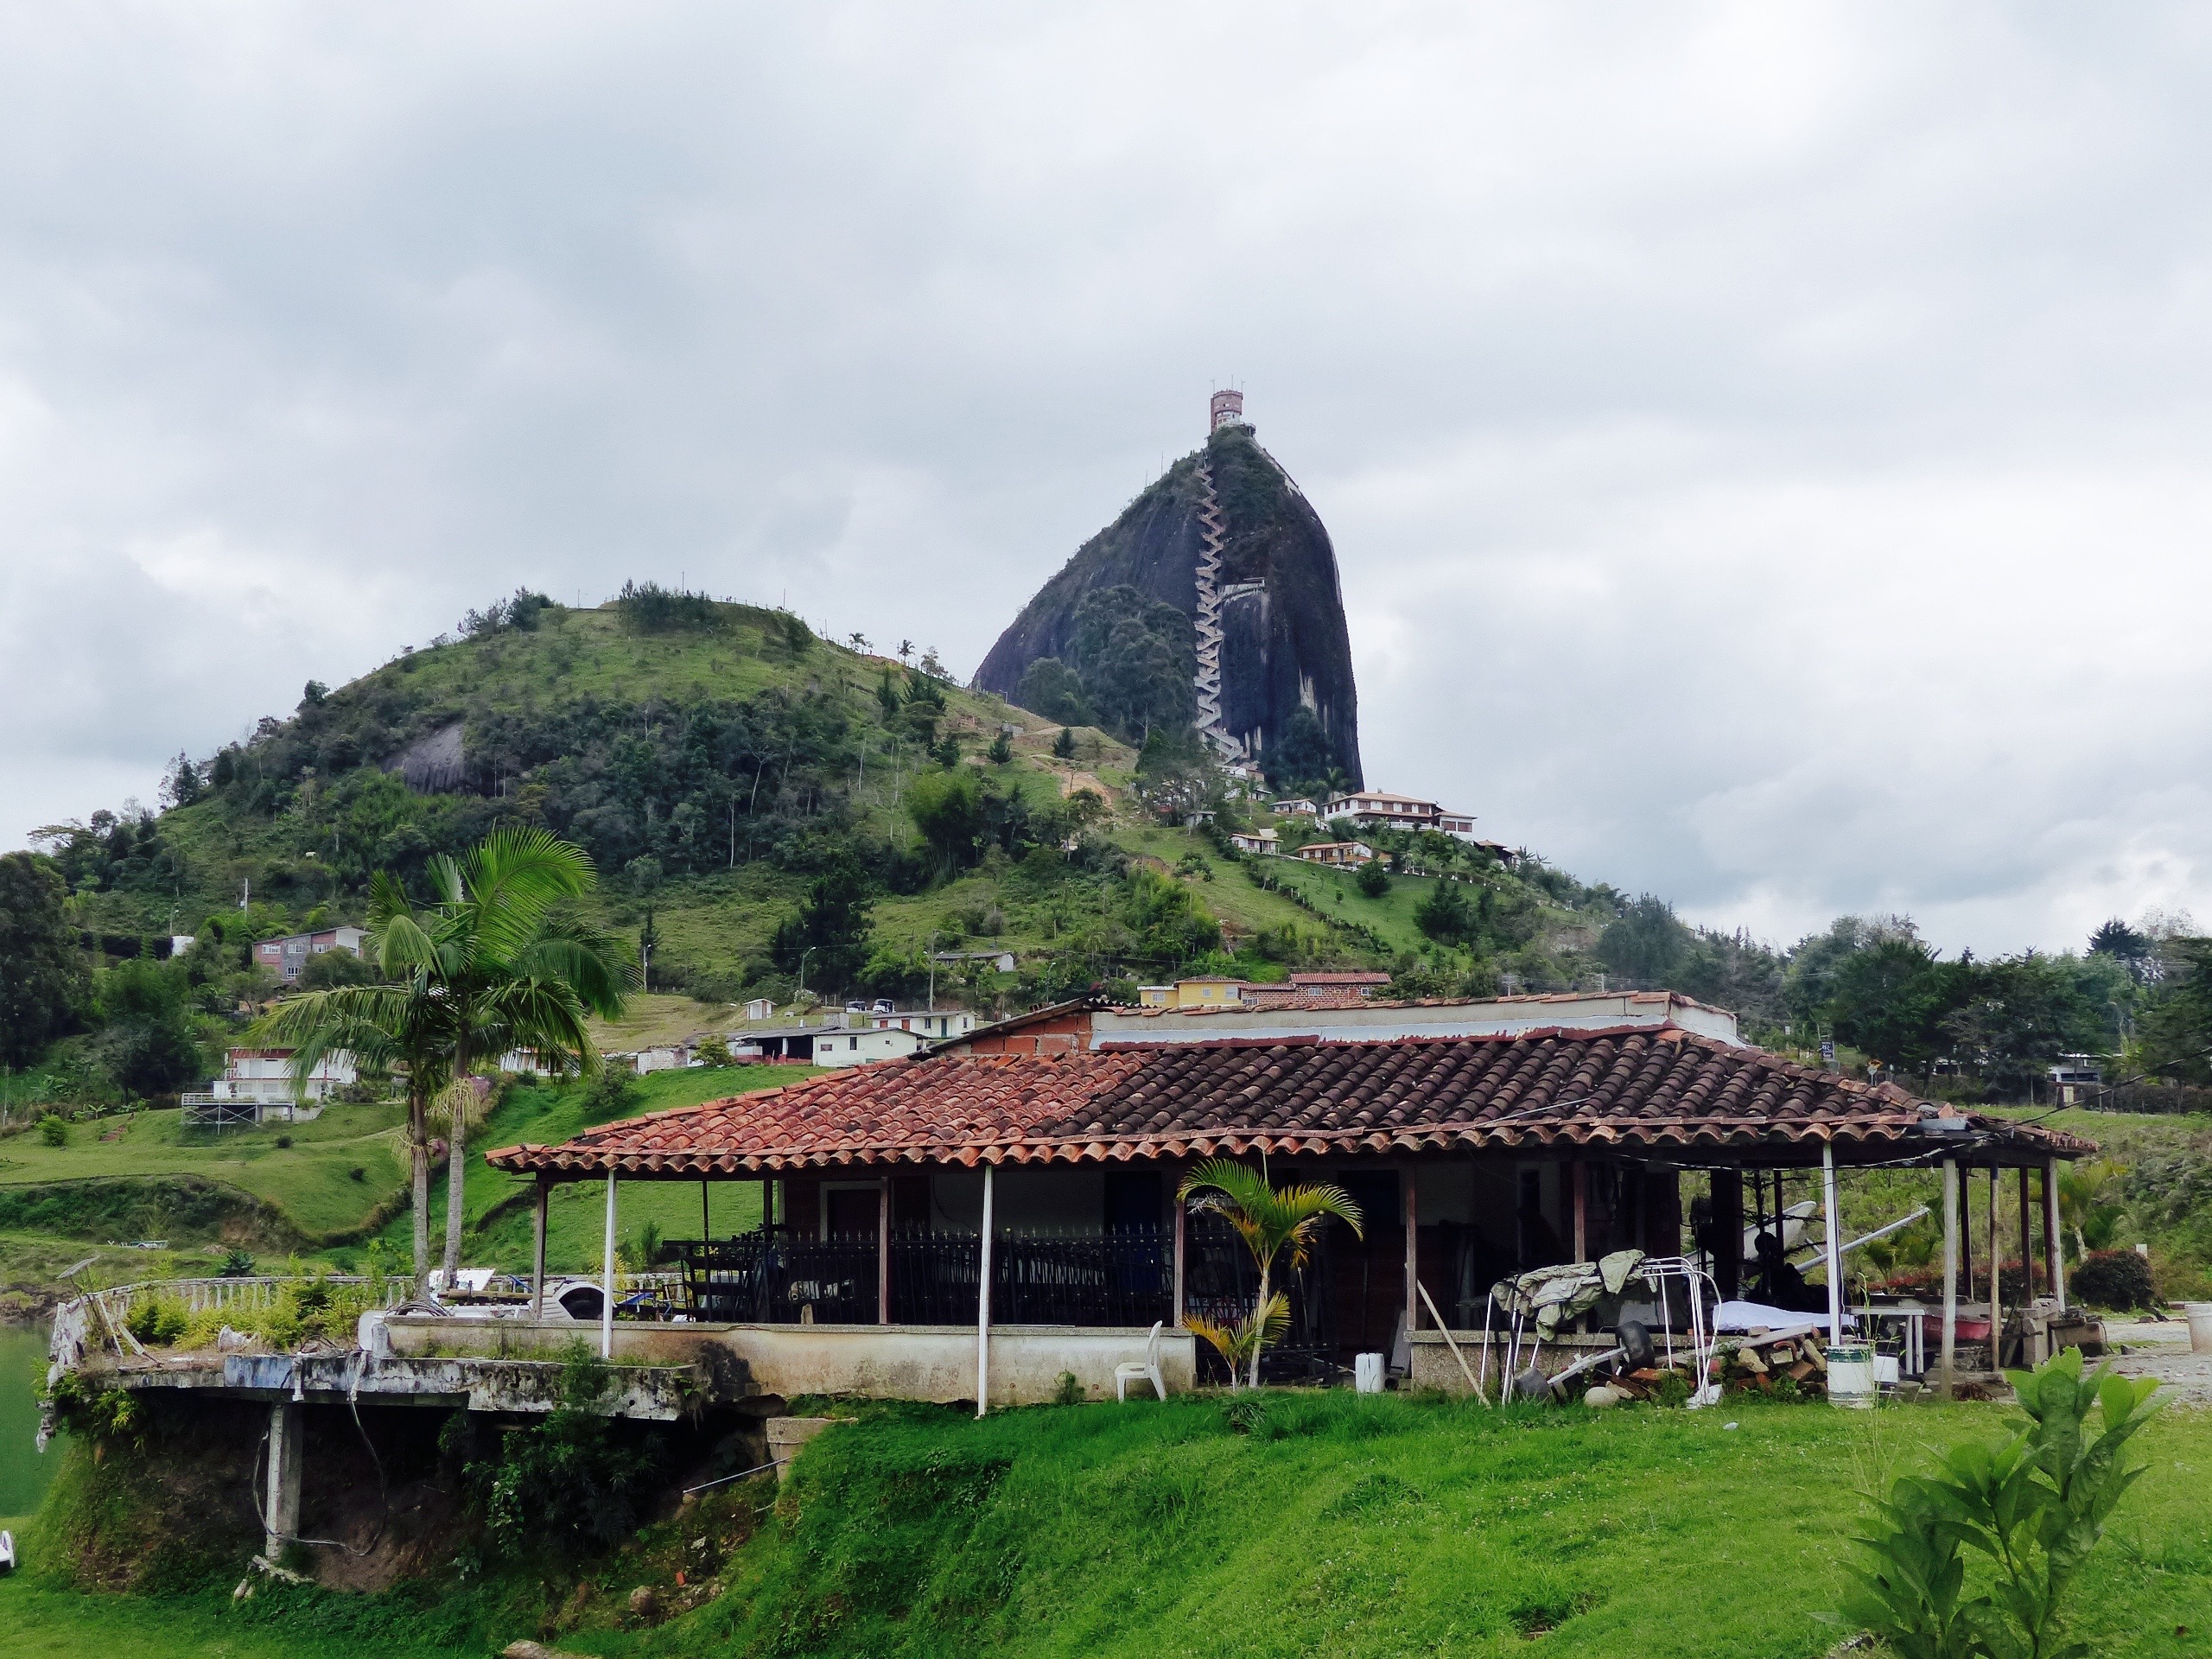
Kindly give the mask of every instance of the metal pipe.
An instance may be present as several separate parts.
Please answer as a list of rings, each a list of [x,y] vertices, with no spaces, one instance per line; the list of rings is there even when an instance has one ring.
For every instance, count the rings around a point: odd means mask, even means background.
[[[988,1411],[994,1179],[994,1165],[985,1162],[983,1173],[983,1189],[979,1261],[977,1379],[977,1415],[980,1420]]]
[[[613,1314],[616,1290],[616,1256],[617,1189],[614,1171],[610,1164],[607,1179],[606,1207],[604,1225],[603,1295],[601,1329],[601,1359],[611,1359]]]
[[[1842,1259],[1840,1247],[1837,1179],[1832,1141],[1823,1141],[1823,1218],[1826,1235],[1829,1343],[1832,1347],[1841,1340]]]

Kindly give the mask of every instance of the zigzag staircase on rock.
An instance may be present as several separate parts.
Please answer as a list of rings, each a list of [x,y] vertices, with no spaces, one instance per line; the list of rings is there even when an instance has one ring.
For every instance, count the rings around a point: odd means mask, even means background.
[[[1201,461],[1197,472],[1202,492],[1198,521],[1204,533],[1200,556],[1196,568],[1198,610],[1196,618],[1197,671],[1194,679],[1198,731],[1224,760],[1241,760],[1246,758],[1243,744],[1227,731],[1223,719],[1220,659],[1224,633],[1220,621],[1222,598],[1217,584],[1227,529],[1214,488],[1210,461]]]

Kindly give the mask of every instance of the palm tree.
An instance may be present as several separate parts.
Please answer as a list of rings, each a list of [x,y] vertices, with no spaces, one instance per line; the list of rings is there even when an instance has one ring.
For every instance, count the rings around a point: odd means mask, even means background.
[[[1328,1218],[1342,1219],[1363,1237],[1363,1217],[1357,1204],[1342,1188],[1328,1184],[1274,1188],[1265,1173],[1230,1160],[1216,1158],[1193,1167],[1178,1190],[1178,1200],[1222,1216],[1243,1239],[1259,1268],[1260,1284],[1253,1316],[1242,1325],[1219,1331],[1196,1319],[1185,1324],[1219,1349],[1230,1366],[1232,1387],[1236,1385],[1236,1362],[1249,1353],[1249,1387],[1258,1386],[1261,1354],[1268,1341],[1279,1337],[1288,1324],[1287,1298],[1270,1289],[1272,1267],[1278,1254],[1288,1249],[1292,1269],[1305,1266],[1313,1241]]]
[[[415,1271],[419,1280],[429,1267],[429,1116],[434,1103],[467,1086],[474,1065],[518,1049],[532,1051],[541,1068],[594,1073],[601,1065],[585,1024],[590,1016],[620,1017],[632,979],[622,950],[592,925],[556,911],[561,903],[590,890],[595,874],[586,853],[539,829],[497,830],[461,861],[441,855],[428,866],[435,899],[417,910],[396,879],[381,872],[372,880],[366,950],[384,983],[342,988],[289,999],[258,1022],[257,1034],[295,1049],[292,1068],[297,1090],[325,1055],[344,1050],[368,1076],[406,1072],[413,1194]],[[443,1262],[448,1282],[460,1262],[467,1103],[451,1098],[447,1230]]]

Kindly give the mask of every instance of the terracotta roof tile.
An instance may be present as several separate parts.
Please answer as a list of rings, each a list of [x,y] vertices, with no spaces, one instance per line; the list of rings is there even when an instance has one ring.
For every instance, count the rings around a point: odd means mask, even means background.
[[[502,1170],[588,1178],[607,1170],[659,1175],[737,1174],[849,1163],[1075,1162],[1266,1151],[1483,1149],[1600,1145],[1663,1155],[1833,1141],[1869,1148],[1928,1141],[1920,1126],[1940,1109],[1887,1084],[1877,1088],[1673,1027],[1355,1042],[1253,1039],[1136,1045],[1041,1055],[938,1055],[868,1065],[795,1084],[605,1125],[559,1147],[517,1146],[487,1155]],[[1971,1125],[2021,1154],[2071,1156],[2095,1150],[2086,1140],[1979,1116]]]

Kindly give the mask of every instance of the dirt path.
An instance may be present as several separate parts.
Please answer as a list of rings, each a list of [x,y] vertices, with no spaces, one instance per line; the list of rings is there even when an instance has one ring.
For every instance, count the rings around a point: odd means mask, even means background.
[[[2114,1353],[2113,1370],[2123,1376],[2157,1377],[2163,1385],[2159,1397],[2178,1404],[2197,1407],[2212,1406],[2212,1354],[2192,1354],[2187,1325],[2182,1320],[2132,1321],[2107,1320],[2107,1344]]]

